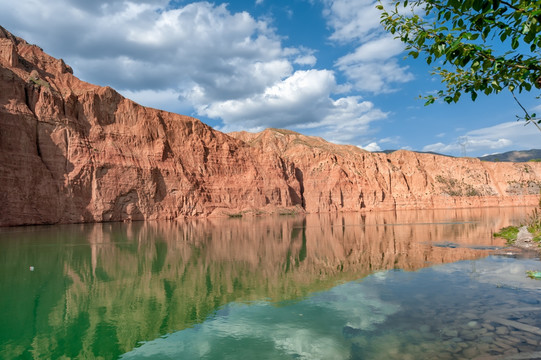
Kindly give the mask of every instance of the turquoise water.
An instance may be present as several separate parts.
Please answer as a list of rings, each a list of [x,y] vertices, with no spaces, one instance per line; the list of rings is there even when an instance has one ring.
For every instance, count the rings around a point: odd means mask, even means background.
[[[541,270],[541,263],[537,255],[513,253],[490,234],[501,227],[525,220],[530,208],[400,212],[334,215],[289,216],[234,219],[215,219],[181,222],[47,226],[0,229],[0,358],[5,359],[406,359],[541,358],[541,282],[527,278],[526,270]]]

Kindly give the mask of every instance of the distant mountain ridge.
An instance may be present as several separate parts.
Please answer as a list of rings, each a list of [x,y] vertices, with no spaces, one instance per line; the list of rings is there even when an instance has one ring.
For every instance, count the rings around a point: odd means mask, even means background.
[[[431,151],[418,151],[412,150],[410,151],[422,154],[428,154],[441,156],[452,157],[456,157],[451,155],[439,153]],[[376,151],[374,152],[379,153],[390,154],[400,150],[394,149],[388,149],[386,150]]]
[[[541,160],[541,149],[530,149],[532,150],[512,151],[497,154],[493,154],[480,157],[478,158],[483,161],[504,162],[525,162],[537,160]]]
[[[541,149],[533,149],[529,150],[511,151],[507,152],[494,154],[476,157],[482,161],[499,162],[525,162],[534,161],[538,160],[541,161]],[[430,154],[442,156],[453,157],[455,156],[433,152],[414,151],[423,154]],[[384,150],[376,152],[379,153],[390,154],[399,150]]]

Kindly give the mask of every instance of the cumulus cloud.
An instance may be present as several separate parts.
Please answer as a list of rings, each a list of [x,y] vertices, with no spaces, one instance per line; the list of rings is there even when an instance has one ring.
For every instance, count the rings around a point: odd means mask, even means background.
[[[303,55],[305,56],[300,56],[296,58],[295,57],[294,63],[300,65],[304,65],[313,66],[316,64],[317,60],[317,59],[315,56],[311,55]]]
[[[363,149],[371,152],[380,151],[382,150],[380,146],[376,143],[378,142],[372,142],[367,145],[363,146],[359,146]]]
[[[357,44],[356,50],[338,59],[335,66],[353,83],[355,89],[375,93],[383,93],[395,91],[395,84],[411,81],[414,77],[412,73],[408,71],[408,67],[400,65],[396,57],[403,51],[404,47],[402,43],[386,33],[380,24],[380,14],[376,7],[378,1],[368,0],[324,0],[326,7],[324,14],[330,27],[334,30],[329,39],[342,43],[350,43]]]
[[[244,97],[263,90],[292,73],[294,60],[297,64],[312,65],[317,61],[310,49],[289,49],[282,46],[280,39],[266,21],[254,19],[248,12],[231,13],[225,4],[217,6],[207,2],[194,2],[179,8],[168,8],[168,2],[147,0],[135,3],[129,1],[97,2],[91,6],[82,1],[72,2],[61,0],[43,2],[22,1],[11,5],[0,5],[0,20],[13,32],[39,44],[54,55],[65,57],[81,78],[101,84],[134,91],[173,89],[190,89],[185,93],[198,92],[200,102],[211,102]],[[47,31],[38,28],[46,23]]]
[[[361,62],[337,67],[346,74],[348,78],[354,85],[357,90],[368,91],[374,93],[387,93],[395,91],[394,83],[404,83],[413,80],[413,74],[407,71],[407,67],[401,67],[396,59],[389,59],[391,60],[378,62]]]
[[[385,118],[386,114],[358,96],[346,96],[352,85],[337,84],[333,70],[311,69],[317,62],[314,49],[302,47],[285,47],[272,24],[272,19],[264,18],[257,19],[247,12],[231,12],[225,4],[218,5],[207,2],[192,2],[173,6],[168,0],[114,1],[52,0],[45,2],[23,0],[10,3],[0,3],[0,22],[14,33],[40,45],[53,56],[62,57],[73,67],[76,75],[84,80],[113,87],[143,105],[215,119],[222,130],[260,130],[266,127],[284,127],[308,130],[329,140],[348,142],[368,131],[370,122]],[[344,57],[340,66],[353,67],[358,59],[374,54],[386,44],[370,43],[349,58]],[[387,80],[375,79],[370,81],[374,89]],[[393,64],[388,67],[385,79],[393,78]],[[396,45],[385,52],[396,53]]]
[[[324,0],[326,7],[324,11],[328,24],[335,30],[329,39],[341,42],[362,41],[373,38],[377,34],[373,31],[380,27],[379,18],[380,20],[380,13],[375,7],[378,1],[370,0]]]
[[[388,36],[383,36],[383,37],[366,42],[357,48],[354,52],[340,58],[337,62],[337,66],[346,66],[361,62],[375,61],[386,60],[399,54],[404,50],[404,46],[401,41]]]
[[[227,131],[234,131],[244,129],[258,131],[266,127],[287,127],[295,129],[316,129],[328,140],[339,142],[348,142],[367,129],[370,122],[384,118],[388,115],[375,107],[372,103],[353,96],[334,99],[330,95],[336,87],[335,75],[329,70],[311,70],[303,71],[299,70],[282,81],[267,88],[264,92],[245,99],[216,102],[207,106],[201,106],[197,111],[211,118],[221,117],[226,125],[220,130]]]
[[[540,136],[538,130],[531,125],[525,126],[524,122],[507,122],[492,126],[467,132],[463,135],[457,138],[453,142],[447,143],[439,142],[427,145],[423,147],[423,151],[430,151],[448,154],[474,156],[490,153],[533,148],[538,148]]]

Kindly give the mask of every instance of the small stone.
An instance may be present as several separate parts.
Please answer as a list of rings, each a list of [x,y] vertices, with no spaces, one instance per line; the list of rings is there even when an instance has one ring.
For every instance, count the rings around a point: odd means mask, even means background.
[[[527,336],[524,337],[524,338],[526,342],[527,343],[531,345],[536,346],[540,344],[540,340],[538,338],[534,338]]]
[[[514,348],[509,348],[511,349],[508,349],[504,351],[504,355],[513,355],[518,353],[519,352],[518,349]]]
[[[449,329],[445,329],[442,331],[442,335],[445,335],[443,336],[454,338],[458,336],[458,331],[456,330]]]
[[[483,336],[481,337],[480,337],[478,341],[481,343],[484,343],[489,344],[493,342],[493,337],[491,336]]]
[[[516,242],[520,243],[531,242],[533,238],[533,234],[529,232],[527,226],[521,226],[523,227],[519,228],[519,233],[518,231]]]
[[[455,358],[453,354],[449,352],[443,351],[441,352],[439,352],[435,358],[443,360],[449,359],[453,359]]]
[[[507,338],[503,337],[499,337],[494,340],[495,344],[496,343],[501,347],[505,349],[514,348],[516,343],[508,340]]]
[[[460,337],[461,337],[466,340],[471,341],[476,339],[477,337],[477,336],[473,331],[469,330],[465,330],[460,333]]]
[[[532,352],[536,350],[535,346],[533,346],[526,344],[521,344],[518,348],[519,352],[524,353],[528,353]]]
[[[428,325],[423,325],[421,326],[420,326],[419,330],[421,331],[419,332],[426,333],[430,331],[430,326]]]
[[[488,330],[489,331],[493,331],[495,330],[494,326],[493,326],[489,323],[484,323],[483,322],[482,327]]]
[[[476,347],[469,347],[465,349],[464,349],[462,353],[465,357],[471,359],[480,353]]]
[[[471,321],[467,323],[468,327],[473,328],[477,327],[478,326],[478,322],[476,321]]]
[[[491,346],[487,343],[481,343],[477,344],[477,349],[479,352],[480,353],[487,353],[489,351],[490,347]]]
[[[496,328],[495,332],[499,335],[507,335],[509,333],[509,329],[508,328],[503,326],[500,326]]]
[[[516,344],[519,343],[521,343],[521,340],[519,338],[508,335],[506,338],[510,341]]]

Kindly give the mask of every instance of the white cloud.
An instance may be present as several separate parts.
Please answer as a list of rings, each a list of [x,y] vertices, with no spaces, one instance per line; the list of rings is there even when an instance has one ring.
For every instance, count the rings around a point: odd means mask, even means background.
[[[356,50],[338,59],[335,65],[353,84],[355,89],[376,93],[383,93],[395,91],[395,84],[411,81],[414,77],[406,66],[401,66],[396,58],[404,49],[403,44],[386,33],[380,23],[380,12],[376,9],[377,1],[369,0],[325,0],[326,8],[324,14],[329,25],[334,31],[329,39],[344,43],[350,43],[359,44]]]
[[[0,3],[0,20],[12,32],[42,46],[54,56],[62,57],[74,67],[76,75],[88,81],[134,91],[197,88],[199,95],[198,101],[209,102],[241,98],[260,92],[291,74],[295,60],[306,65],[314,64],[316,59],[309,50],[284,48],[279,37],[266,21],[254,19],[248,12],[231,13],[224,4],[216,6],[207,2],[195,2],[176,9],[169,8],[168,1],[114,2],[103,2],[95,13],[83,2],[70,2],[62,0],[53,0],[45,2],[20,1],[12,4]]]
[[[327,18],[328,24],[335,30],[329,39],[341,42],[362,41],[370,40],[374,35],[374,30],[380,28],[380,12],[376,9],[377,1],[371,0],[324,0],[326,7],[324,14]]]
[[[396,59],[389,59],[391,60],[376,62],[362,62],[350,65],[338,66],[339,69],[345,73],[349,80],[353,82],[355,89],[377,93],[386,93],[395,91],[394,83],[404,83],[413,80],[414,76],[409,72],[407,67],[401,67]]]
[[[305,56],[300,56],[296,58],[295,57],[294,63],[298,64],[299,65],[304,65],[313,66],[316,64],[317,60],[317,59],[315,56],[311,55],[303,55]]]
[[[487,153],[501,152],[524,149],[538,148],[541,141],[541,135],[535,126],[529,125],[525,126],[524,122],[506,122],[494,126],[470,131],[459,137],[450,143],[445,143],[439,142],[424,146],[422,151],[431,151],[448,154],[474,156],[478,156]]]
[[[388,137],[380,139],[379,142],[380,143],[398,144],[400,141],[401,140],[400,136],[391,136],[393,137]]]
[[[61,57],[74,68],[75,74],[84,80],[113,87],[141,104],[173,111],[209,117],[223,122],[222,130],[259,130],[270,126],[304,129],[332,141],[362,143],[359,138],[369,131],[369,123],[388,116],[370,102],[347,94],[353,89],[351,84],[337,84],[333,70],[299,70],[317,64],[315,50],[302,47],[285,47],[280,36],[272,26],[272,19],[255,18],[246,12],[231,12],[225,4],[217,5],[207,2],[193,2],[173,8],[167,0],[120,0],[87,2],[82,0],[51,0],[44,2],[22,0],[17,2],[0,2],[0,22],[12,32],[44,47],[52,56]],[[386,89],[384,82],[390,81],[400,73],[400,67],[388,60],[386,67],[377,79],[369,79],[368,89]],[[396,44],[385,50],[385,40],[368,44],[357,52],[357,56],[379,59],[377,53],[396,53]],[[358,68],[355,59],[344,58],[342,66]],[[356,69],[350,69],[355,85],[365,80],[362,75],[355,75]],[[342,15],[347,10],[336,0],[336,9]]]
[[[370,122],[385,118],[387,114],[378,109],[369,101],[363,101],[358,97],[344,97],[334,100],[331,96],[336,85],[333,73],[327,70],[310,70],[306,71],[297,71],[291,76],[267,88],[264,92],[242,100],[227,100],[198,108],[199,113],[212,118],[221,117],[225,124],[222,131],[234,131],[244,129],[258,131],[266,127],[286,127],[296,129],[318,129],[318,133],[330,141],[341,142],[348,142],[366,131]]]
[[[360,148],[361,148],[368,151],[372,152],[376,151],[380,151],[382,150],[380,146],[375,142],[372,142],[365,146],[360,146]]]
[[[362,62],[386,60],[399,54],[404,50],[404,46],[402,42],[389,36],[386,36],[370,41],[364,43],[356,49],[354,53],[351,53],[338,59],[337,64],[339,66],[350,66],[350,65]]]

